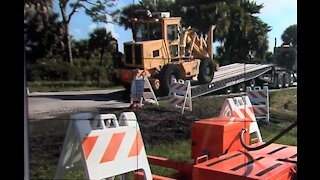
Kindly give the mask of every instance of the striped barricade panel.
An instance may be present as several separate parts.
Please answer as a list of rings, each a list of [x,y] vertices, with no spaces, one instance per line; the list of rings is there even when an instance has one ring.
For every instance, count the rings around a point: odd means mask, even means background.
[[[186,81],[180,80],[178,82],[175,80],[173,80],[173,82],[170,86],[168,102],[169,106],[177,109],[181,109],[182,110],[181,113],[183,114],[185,109],[191,111],[192,111],[191,89],[190,81]]]
[[[264,86],[262,90],[259,86],[254,88],[248,87],[246,88],[247,94],[253,106],[253,107],[256,117],[257,120],[262,120],[266,122],[269,122],[270,117],[269,112],[269,99],[268,86]]]
[[[144,101],[149,103],[159,105],[158,101],[152,87],[148,78],[146,77],[144,77],[145,81],[144,82],[144,88],[143,97]]]
[[[175,82],[170,85],[170,94],[172,93],[176,93],[177,95],[184,96],[186,93],[188,89],[188,85],[186,80],[186,82],[180,80],[179,82]]]
[[[122,113],[118,122],[114,114],[103,114],[96,116],[92,123],[87,120],[73,120],[74,127],[77,143],[73,143],[79,146],[70,145],[62,148],[68,148],[69,153],[64,151],[61,163],[59,159],[59,166],[65,167],[63,162],[68,159],[70,162],[74,162],[75,157],[82,157],[85,173],[87,179],[98,179],[109,178],[129,172],[137,170],[143,170],[144,173],[147,180],[152,179],[151,173],[139,127],[135,114],[132,112],[125,112],[127,113]],[[60,175],[56,173],[56,178],[62,178],[60,170]]]
[[[250,124],[249,130],[250,134],[255,133],[260,143],[261,141],[262,143],[262,139],[260,131],[258,125],[256,121],[255,114],[251,103],[248,96],[243,96],[241,97],[227,98],[224,103],[220,112],[220,116],[226,116],[238,118],[242,119],[249,122]]]

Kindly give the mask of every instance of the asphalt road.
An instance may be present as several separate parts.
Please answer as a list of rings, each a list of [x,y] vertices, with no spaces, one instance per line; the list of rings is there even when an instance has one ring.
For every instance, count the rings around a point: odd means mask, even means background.
[[[98,109],[96,108],[108,107],[112,108],[117,107],[127,107],[131,104],[125,100],[124,94],[122,89],[113,89],[111,90],[105,90],[83,91],[57,92],[40,93],[40,92],[29,93],[28,98],[28,116],[29,120],[35,120],[50,119],[63,114],[73,113],[83,111],[94,111]]]
[[[110,89],[108,90],[80,91],[58,92],[53,92],[41,93],[39,92],[29,93],[28,98],[28,120],[38,120],[49,119],[65,114],[74,113],[84,111],[95,111],[99,108],[121,108],[130,106],[129,97],[124,96],[124,92],[123,89]],[[277,91],[282,89],[270,89],[270,91]],[[242,93],[234,93],[231,95],[237,95]],[[227,94],[218,96],[228,96]],[[295,87],[289,87],[292,88],[297,88]]]

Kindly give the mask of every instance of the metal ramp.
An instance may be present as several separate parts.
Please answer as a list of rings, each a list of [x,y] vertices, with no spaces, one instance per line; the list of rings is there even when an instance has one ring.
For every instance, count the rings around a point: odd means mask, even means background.
[[[235,63],[233,64],[232,64],[220,67],[219,71],[215,72],[214,79],[210,83],[202,85],[197,85],[192,87],[191,92],[192,99],[203,95],[208,94],[221,89],[240,83],[256,78],[272,69],[272,64],[251,64],[239,63]]]

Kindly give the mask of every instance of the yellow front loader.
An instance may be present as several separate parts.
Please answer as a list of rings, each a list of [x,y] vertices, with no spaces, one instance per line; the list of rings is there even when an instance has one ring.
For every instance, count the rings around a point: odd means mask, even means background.
[[[131,19],[132,25],[133,41],[124,43],[124,54],[117,52],[113,54],[113,62],[114,68],[111,76],[113,81],[122,85],[129,91],[133,78],[137,75],[143,75],[148,77],[155,92],[162,92],[163,95],[167,95],[169,91],[169,87],[173,79],[185,79],[183,80],[197,79],[201,85],[212,81],[214,75],[214,71],[218,70],[218,63],[214,63],[212,50],[213,38],[213,31],[216,26],[210,26],[207,37],[199,36],[194,29],[190,27],[186,28],[181,27],[181,17],[170,17],[170,12],[163,12],[151,13],[147,10],[141,10],[137,12],[135,17]]]

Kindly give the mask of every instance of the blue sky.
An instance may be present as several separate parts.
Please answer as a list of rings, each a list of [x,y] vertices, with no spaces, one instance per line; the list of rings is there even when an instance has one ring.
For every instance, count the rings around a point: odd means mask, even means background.
[[[281,36],[285,29],[291,25],[296,24],[297,24],[297,0],[257,0],[256,2],[259,4],[263,3],[265,7],[261,10],[261,14],[257,15],[273,29],[268,33],[269,39],[269,51],[273,51],[274,43],[274,38],[277,38],[277,46],[281,45],[282,43]]]
[[[289,26],[297,23],[297,0],[255,0],[259,4],[263,3],[264,7],[259,15],[258,15],[261,19],[272,27],[272,30],[268,33],[269,39],[269,51],[272,51],[274,44],[274,38],[277,38],[277,45],[282,45],[281,36],[284,30]],[[92,22],[89,17],[85,14],[83,10],[79,10],[73,17],[71,21],[70,28],[70,32],[74,39],[78,40],[88,38],[90,32],[97,27],[101,27],[106,26],[107,30],[112,32],[113,36],[118,39],[119,45],[119,50],[123,52],[123,42],[132,41],[132,35],[130,30],[124,30],[124,28],[113,24],[97,24]],[[119,0],[116,8],[120,8],[134,2],[131,0]],[[56,12],[60,12],[56,3],[54,6]],[[137,3],[139,0],[133,0]]]

